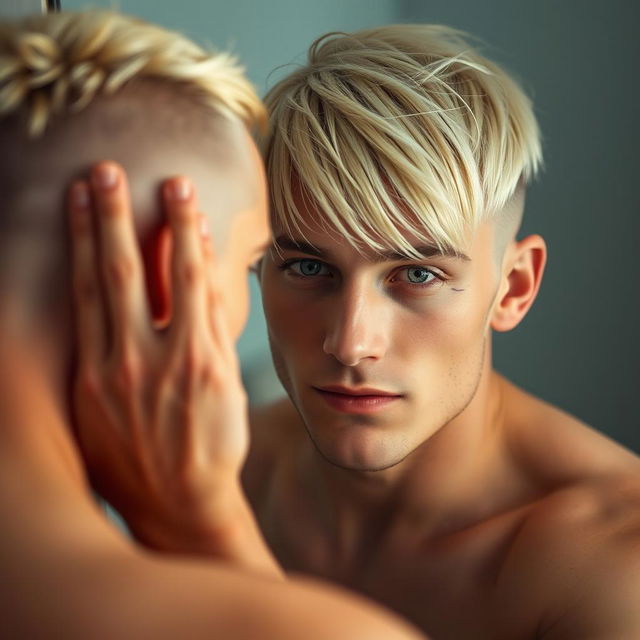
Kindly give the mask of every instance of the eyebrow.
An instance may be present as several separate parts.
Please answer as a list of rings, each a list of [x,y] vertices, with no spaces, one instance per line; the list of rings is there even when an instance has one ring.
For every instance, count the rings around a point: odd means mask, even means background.
[[[275,238],[274,244],[279,248],[302,252],[320,258],[331,258],[331,252],[330,251],[313,245],[305,241],[295,239],[281,235]],[[450,249],[441,250],[435,245],[424,244],[413,247],[421,258],[446,257],[468,261],[472,261],[466,254]],[[393,250],[376,254],[373,259],[374,262],[397,261],[403,260],[412,261],[416,261],[415,257],[402,252]]]

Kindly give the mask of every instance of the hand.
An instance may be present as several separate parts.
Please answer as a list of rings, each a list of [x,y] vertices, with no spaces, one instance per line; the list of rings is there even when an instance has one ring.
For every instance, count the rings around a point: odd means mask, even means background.
[[[226,328],[215,278],[215,266],[209,238],[201,232],[203,217],[198,212],[193,188],[185,177],[172,179],[162,187],[173,245],[171,268],[172,315],[167,329],[154,330],[146,292],[143,264],[135,232],[125,173],[114,163],[104,163],[93,169],[90,182],[79,181],[72,186],[69,199],[78,359],[78,366],[73,391],[73,406],[77,439],[95,489],[122,514],[137,539],[155,549],[239,557],[243,541],[260,536],[240,487],[239,474],[248,450],[247,400],[241,382],[237,357]]]

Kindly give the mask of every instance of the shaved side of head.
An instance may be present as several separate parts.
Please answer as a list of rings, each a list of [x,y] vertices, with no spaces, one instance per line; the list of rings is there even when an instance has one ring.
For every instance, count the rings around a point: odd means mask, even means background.
[[[250,132],[264,128],[265,110],[233,55],[206,50],[178,33],[114,11],[96,11],[49,13],[13,21],[0,21],[0,195],[0,294],[15,293],[11,300],[23,300],[36,311],[41,303],[68,295],[68,239],[65,210],[65,193],[74,179],[87,178],[91,166],[107,159],[121,164],[129,177],[137,231],[143,241],[162,223],[159,190],[162,180],[181,173],[193,179],[203,212],[208,213],[216,242],[224,244],[228,223],[235,212],[249,210],[263,195],[262,177],[256,170],[257,151]]]
[[[21,112],[0,122],[0,191],[3,195],[3,213],[0,219],[1,289],[20,287],[21,292],[32,291],[37,303],[45,302],[49,291],[59,290],[65,281],[68,253],[65,209],[65,191],[74,179],[87,177],[89,168],[94,164],[107,159],[121,163],[129,177],[137,230],[143,242],[163,222],[158,186],[171,175],[189,175],[194,182],[201,203],[209,216],[216,245],[224,244],[233,213],[251,208],[259,197],[260,183],[256,180],[249,134],[242,123],[221,115],[213,115],[160,80],[135,80],[114,96],[101,96],[79,114],[70,114],[54,119],[45,133],[37,138],[28,137]],[[240,173],[248,176],[245,190],[225,189],[229,177]]]

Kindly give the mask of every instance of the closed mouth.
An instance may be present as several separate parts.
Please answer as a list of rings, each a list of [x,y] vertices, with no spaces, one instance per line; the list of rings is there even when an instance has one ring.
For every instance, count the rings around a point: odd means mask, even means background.
[[[327,393],[353,397],[401,397],[401,394],[379,389],[364,387],[354,388],[350,388],[339,385],[328,385],[330,386],[314,387],[317,391]]]
[[[343,414],[374,414],[394,405],[403,398],[403,394],[397,394],[384,390],[369,388],[350,388],[332,385],[324,387],[313,387],[314,391],[321,397],[329,408]]]

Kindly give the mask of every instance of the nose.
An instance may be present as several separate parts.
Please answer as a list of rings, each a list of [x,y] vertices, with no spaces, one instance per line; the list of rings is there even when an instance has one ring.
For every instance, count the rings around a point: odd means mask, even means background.
[[[377,290],[367,291],[362,285],[345,288],[337,299],[331,311],[324,338],[323,349],[325,353],[334,357],[344,366],[355,366],[365,360],[379,360],[386,354],[390,329],[382,295]]]

